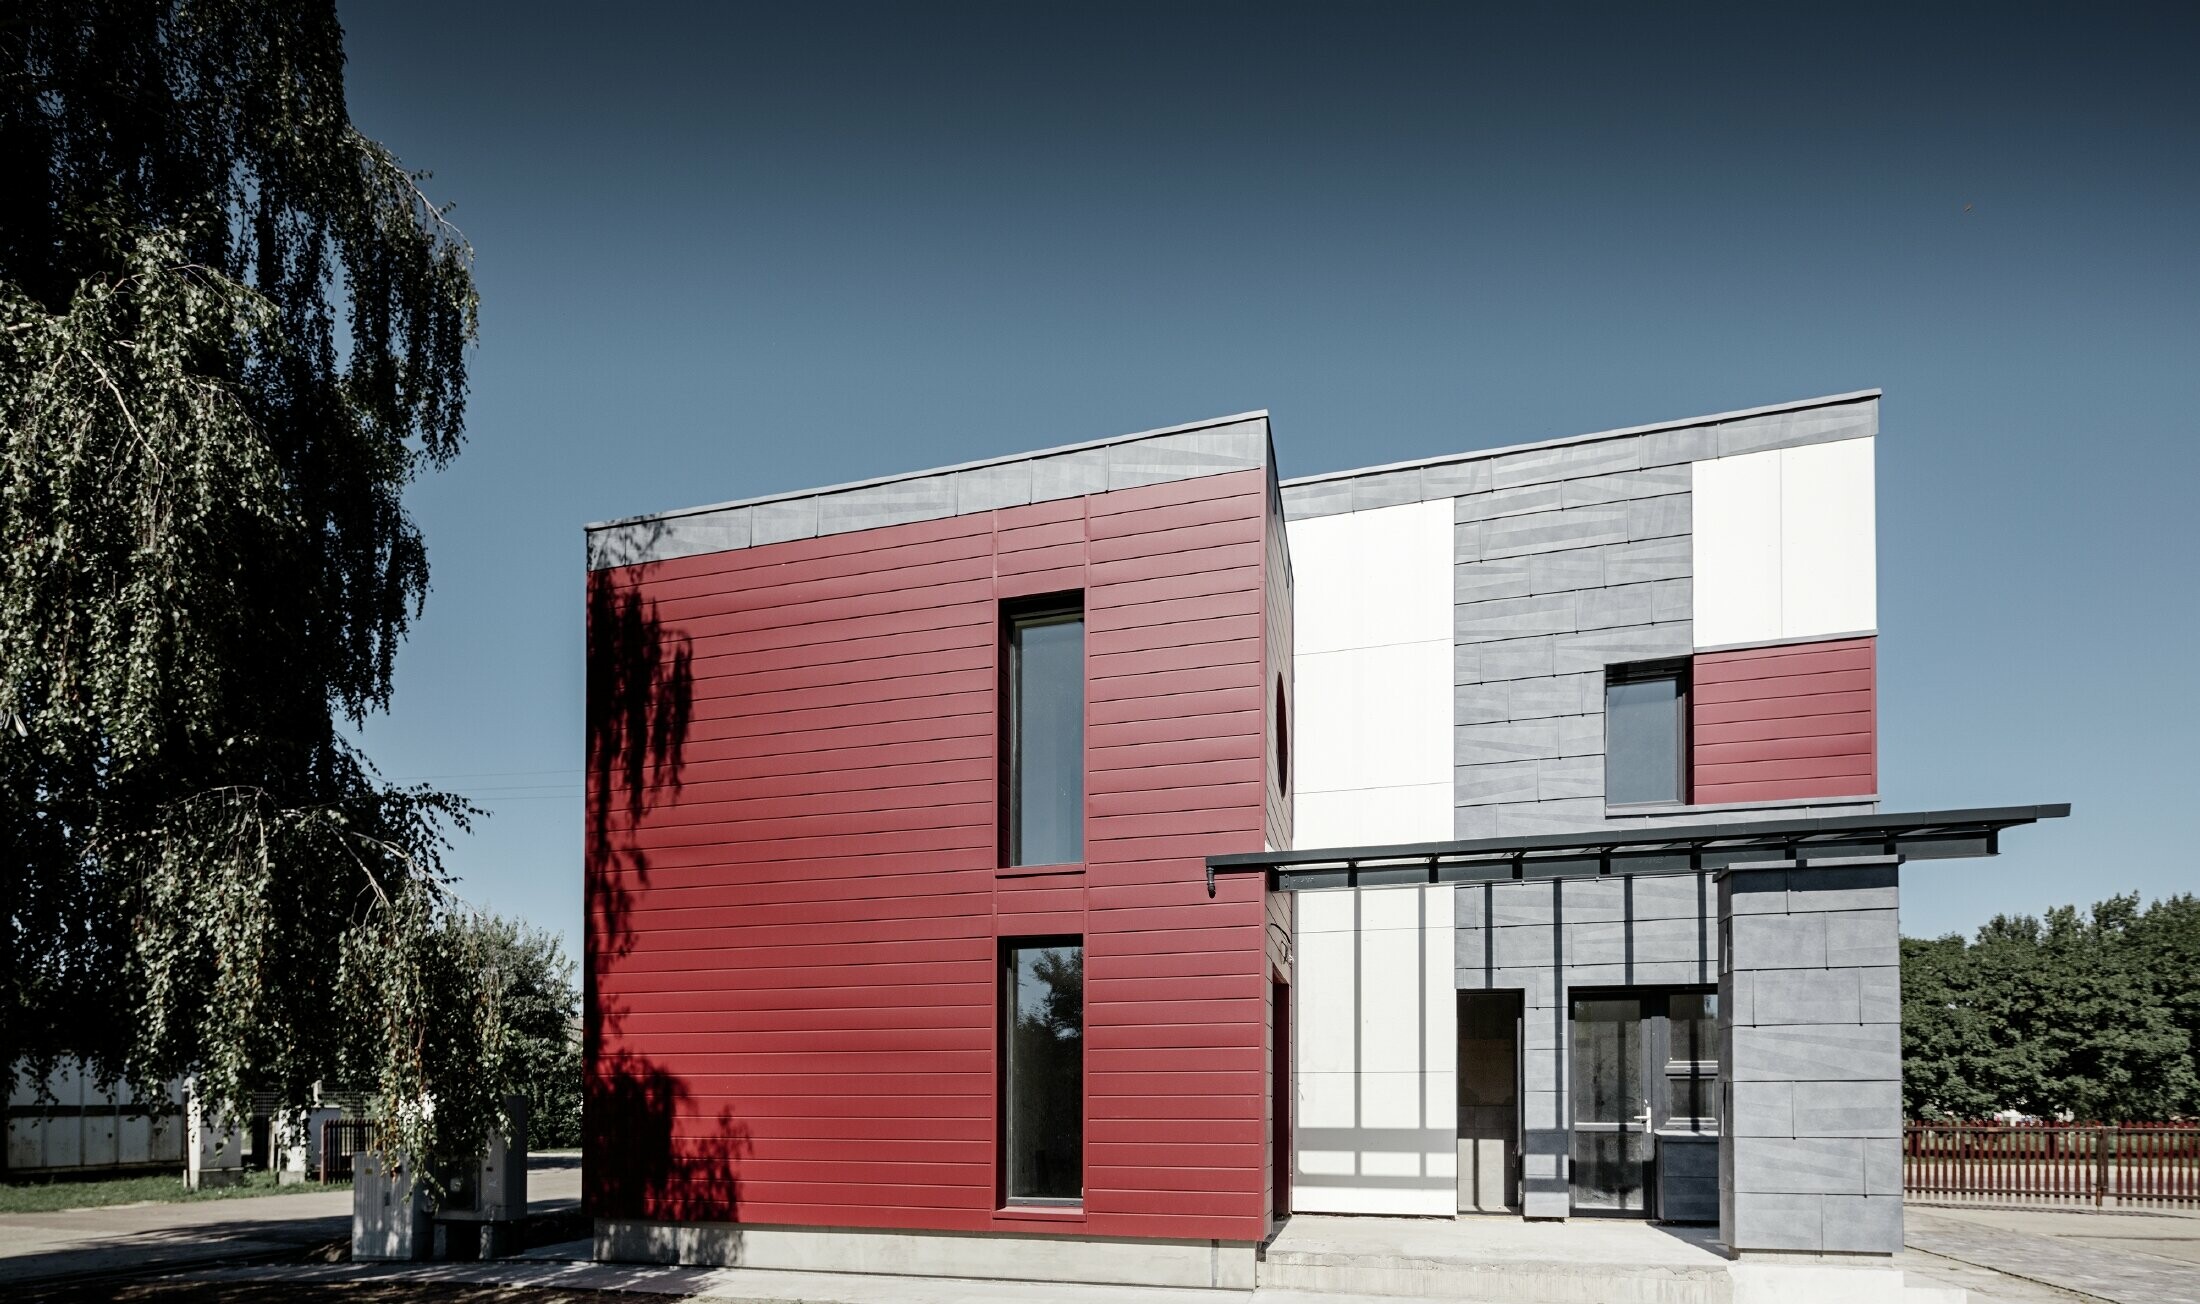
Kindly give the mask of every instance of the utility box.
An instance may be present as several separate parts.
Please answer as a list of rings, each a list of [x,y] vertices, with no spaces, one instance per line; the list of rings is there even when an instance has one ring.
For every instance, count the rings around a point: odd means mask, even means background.
[[[186,1082],[185,1187],[194,1191],[242,1184],[245,1180],[244,1153],[244,1134],[231,1119],[208,1106],[196,1090],[195,1082]]]
[[[479,1159],[442,1172],[443,1198],[432,1210],[409,1164],[392,1165],[369,1149],[355,1155],[352,1249],[354,1260],[488,1259],[510,1252],[515,1224],[527,1213],[527,1114],[525,1101],[514,1097],[505,1102],[512,1124],[509,1135],[491,1134]]]
[[[332,1107],[314,1107],[294,1116],[286,1112],[277,1116],[271,1126],[275,1168],[279,1183],[284,1185],[303,1184],[325,1170],[321,1149],[325,1123],[341,1118],[341,1111]]]
[[[508,1134],[491,1133],[482,1156],[471,1165],[450,1174],[445,1201],[435,1214],[436,1259],[494,1259],[510,1252],[514,1224],[527,1215],[528,1111],[524,1098],[510,1097],[504,1103],[512,1125]]]
[[[434,1245],[432,1215],[418,1187],[411,1164],[394,1163],[369,1149],[355,1156],[353,1171],[354,1200],[351,1241],[352,1258],[356,1261],[409,1261],[426,1258]]]

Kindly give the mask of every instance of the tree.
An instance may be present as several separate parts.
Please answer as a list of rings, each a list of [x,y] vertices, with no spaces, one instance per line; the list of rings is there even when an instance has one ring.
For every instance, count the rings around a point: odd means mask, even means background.
[[[2058,906],[2041,918],[1996,916],[1967,944],[1959,937],[1903,942],[1904,1102],[1912,1117],[1981,1117],[2010,1107],[2029,1114],[2109,1121],[2165,1119],[2190,1108],[2196,1086],[2190,1037],[2175,1015],[2192,1000],[2195,969],[2163,963],[2182,938],[2175,908],[2155,927],[2132,894],[2097,903],[2089,913]]]
[[[459,451],[476,304],[470,249],[409,171],[351,125],[344,100],[342,35],[330,0],[19,0],[0,27],[0,466],[0,818],[5,886],[6,1063],[75,1054],[146,1085],[189,1071],[212,1101],[239,1109],[254,1087],[303,1103],[316,1080],[373,1087],[388,1142],[423,1155],[471,1145],[491,1120],[502,1035],[495,986],[481,982],[480,938],[453,915],[441,854],[470,809],[450,795],[385,783],[340,731],[389,703],[394,653],[427,593],[426,549],[402,499],[406,485]]]
[[[2191,1084],[2176,1110],[2185,1117],[2200,1116],[2200,898],[2186,892],[2158,902],[2132,917],[2125,929],[2125,938],[2145,972],[2154,975],[2163,987],[2163,999],[2171,1021],[2187,1036],[2186,1081]]]
[[[485,916],[474,922],[496,989],[505,1032],[503,1067],[506,1092],[523,1096],[529,1105],[529,1144],[536,1149],[565,1148],[581,1144],[582,1068],[578,1024],[580,1001],[574,962],[566,955],[556,934],[497,916]]]

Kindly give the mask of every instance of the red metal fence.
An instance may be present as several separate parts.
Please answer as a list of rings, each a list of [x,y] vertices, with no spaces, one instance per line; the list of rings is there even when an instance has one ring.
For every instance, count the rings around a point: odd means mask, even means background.
[[[2024,1202],[2141,1205],[2200,1205],[2200,1125],[2159,1123],[2102,1125],[2092,1124],[1911,1123],[1904,1128],[1904,1188],[1906,1196],[1988,1202]]]

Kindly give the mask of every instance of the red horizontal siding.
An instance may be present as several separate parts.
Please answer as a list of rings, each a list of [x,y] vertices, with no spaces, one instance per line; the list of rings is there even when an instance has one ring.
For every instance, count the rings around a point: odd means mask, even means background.
[[[1081,1235],[1257,1240],[1266,1232],[1268,1059],[1267,898],[1257,878],[1230,877],[1208,898],[1202,859],[1273,841],[1280,808],[1266,714],[1290,613],[1276,611],[1282,536],[1266,471],[1250,471],[600,572],[591,577],[591,766],[588,804],[589,1208],[597,1216],[970,1231],[1061,1227],[997,1208],[997,950],[1000,938],[1071,932],[1087,938],[1087,1198]],[[1081,588],[1087,609],[1087,847],[1084,865],[1024,874],[997,866],[999,603],[1006,597]]]
[[[1877,791],[1875,638],[1860,638],[1697,655],[1691,694],[1693,800],[1703,804],[1872,795]]]

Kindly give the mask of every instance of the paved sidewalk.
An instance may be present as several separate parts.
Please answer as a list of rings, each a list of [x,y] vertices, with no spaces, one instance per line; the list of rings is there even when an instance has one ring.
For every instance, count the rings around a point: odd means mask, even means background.
[[[1978,1208],[1912,1207],[1905,1209],[1905,1242],[1913,1250],[2111,1304],[2200,1304],[2200,1219],[2162,1214],[2054,1212]],[[1970,1288],[1991,1299],[1990,1287],[1973,1284]],[[2036,1298],[2012,1290],[2001,1298]]]
[[[0,1287],[64,1278],[231,1261],[287,1252],[349,1238],[351,1190],[346,1186],[322,1192],[210,1201],[144,1203],[42,1213],[0,1215]],[[578,1156],[534,1156],[529,1173],[531,1213],[577,1206],[581,1190]]]
[[[554,1253],[586,1253],[585,1241],[566,1247],[552,1247],[527,1258],[491,1262],[402,1265],[274,1265],[213,1270],[191,1274],[197,1280],[227,1282],[277,1281],[292,1287],[339,1283],[349,1286],[400,1282],[504,1287],[517,1301],[543,1291],[596,1292],[755,1304],[914,1304],[1249,1304],[1300,1304],[1271,1293],[1199,1289],[1177,1289],[740,1269],[593,1263],[538,1257]],[[1358,1304],[1349,1296],[1320,1296],[1322,1304]],[[1384,1304],[1401,1304],[1394,1296]]]

